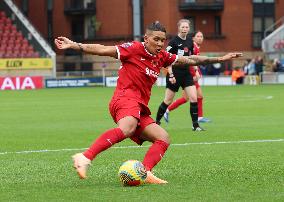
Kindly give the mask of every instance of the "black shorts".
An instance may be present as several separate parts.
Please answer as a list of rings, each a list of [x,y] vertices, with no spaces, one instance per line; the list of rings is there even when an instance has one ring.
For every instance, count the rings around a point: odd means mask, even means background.
[[[193,86],[194,84],[193,78],[188,69],[181,69],[177,70],[173,70],[173,73],[175,77],[177,83],[173,84],[169,81],[169,74],[167,74],[166,79],[166,87],[174,92],[178,92],[180,86],[183,89],[189,86]]]

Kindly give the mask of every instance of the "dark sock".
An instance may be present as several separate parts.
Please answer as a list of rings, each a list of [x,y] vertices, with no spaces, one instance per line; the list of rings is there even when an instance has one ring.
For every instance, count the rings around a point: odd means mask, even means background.
[[[195,128],[199,126],[198,121],[198,106],[197,102],[190,102],[190,112],[192,120],[193,127]]]
[[[160,121],[166,111],[168,107],[168,105],[163,102],[162,102],[159,107],[158,111],[157,112],[156,119],[156,123],[159,124],[160,124]]]

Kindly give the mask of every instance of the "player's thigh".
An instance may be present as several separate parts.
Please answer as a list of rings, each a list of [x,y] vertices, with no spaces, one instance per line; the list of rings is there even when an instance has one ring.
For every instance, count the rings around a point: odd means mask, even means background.
[[[186,94],[184,89],[182,92],[182,97],[185,98],[188,102],[189,98]]]
[[[189,86],[185,88],[184,87],[185,94],[186,92],[187,97],[189,97],[190,102],[197,102],[197,91],[195,85],[191,85],[193,86]]]
[[[168,134],[165,129],[164,129],[160,126],[155,123],[152,123],[145,127],[140,136],[140,138],[146,141],[155,142],[157,140],[161,140],[169,144],[170,143],[170,139]]]
[[[118,126],[126,136],[126,137],[130,137],[135,131],[137,127],[138,121],[138,119],[132,116],[127,116],[119,120],[117,124],[118,124]]]
[[[166,88],[165,94],[164,103],[168,105],[172,103],[173,102],[173,98],[174,98],[176,92],[168,88]]]

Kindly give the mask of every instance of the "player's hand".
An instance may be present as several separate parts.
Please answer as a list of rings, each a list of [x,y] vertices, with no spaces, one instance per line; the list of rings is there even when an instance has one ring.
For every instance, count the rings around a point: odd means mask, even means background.
[[[169,81],[172,83],[170,84],[175,84],[176,83],[176,79],[173,73],[172,73],[170,74],[169,75]]]
[[[176,82],[176,81],[175,77],[171,77],[173,78],[169,78],[169,81],[173,84],[177,83]]]
[[[220,61],[225,61],[241,57],[244,55],[241,53],[237,52],[235,53],[229,53],[225,55],[220,58]]]
[[[72,48],[74,46],[75,42],[74,42],[69,39],[65,37],[57,37],[54,41],[57,48],[60,49],[65,49]]]

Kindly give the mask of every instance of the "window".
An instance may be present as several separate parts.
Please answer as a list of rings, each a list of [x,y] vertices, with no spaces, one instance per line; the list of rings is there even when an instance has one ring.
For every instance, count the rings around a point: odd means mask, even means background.
[[[86,25],[85,30],[88,30],[84,33],[86,33],[85,36],[85,38],[90,39],[91,39],[95,38],[96,28],[96,17],[95,15],[93,16],[87,16],[85,19],[85,23]]]
[[[264,0],[264,3],[274,3],[274,0]]]
[[[71,29],[72,33],[72,38],[76,41],[80,41],[84,40],[84,18],[82,17],[76,17],[78,18],[74,18],[72,21]]]
[[[274,0],[253,0],[253,3],[274,3]]]
[[[254,17],[253,24],[253,31],[256,32],[261,32],[262,30],[262,19],[259,17]]]
[[[221,20],[220,16],[215,16],[215,35],[219,36],[220,34],[221,36]]]
[[[269,28],[269,31],[273,31],[274,30],[273,26],[274,22],[274,18],[270,17],[265,17],[264,20],[264,26],[265,30],[268,30]]]
[[[268,34],[272,32],[274,30],[274,26],[273,26],[275,19],[275,9],[274,0],[253,0],[253,31],[252,35],[253,39],[252,40],[252,44],[254,48],[260,48],[262,39]]]

